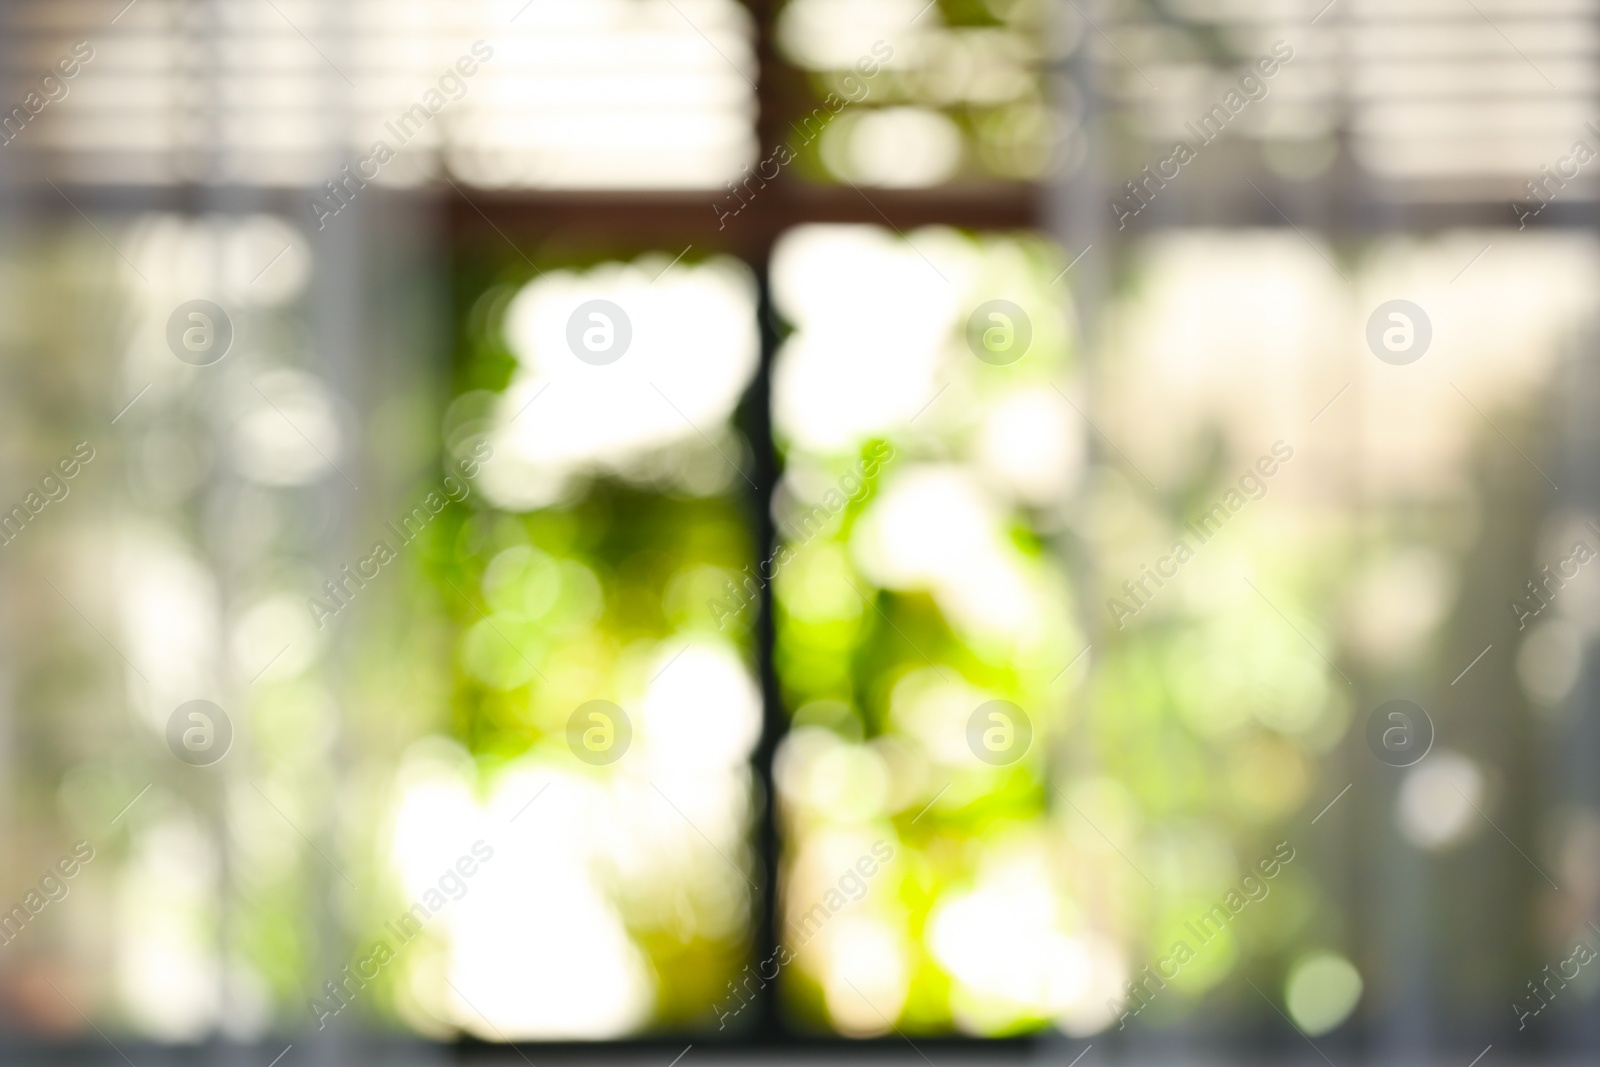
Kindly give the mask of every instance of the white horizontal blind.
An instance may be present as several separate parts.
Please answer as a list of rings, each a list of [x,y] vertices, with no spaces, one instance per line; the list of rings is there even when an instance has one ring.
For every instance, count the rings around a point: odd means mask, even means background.
[[[1584,125],[1600,119],[1600,4],[1593,0],[1226,0],[1177,0],[1158,15],[1146,6],[1119,2],[1101,7],[1116,20],[1099,23],[1111,41],[1090,33],[1113,97],[1134,134],[1164,148],[1183,134],[1182,125],[1217,104],[1249,62],[1281,40],[1294,49],[1294,59],[1269,81],[1267,98],[1250,103],[1229,130],[1228,139],[1261,145],[1309,143],[1345,132],[1354,161],[1383,193],[1408,200],[1529,199],[1525,183],[1569,154],[1580,139],[1600,152],[1600,136]],[[1589,166],[1562,190],[1562,196],[1595,195],[1600,164]],[[1236,65],[1218,57],[1219,52],[1245,58]]]
[[[472,185],[564,188],[714,188],[754,157],[755,65],[749,16],[735,0],[355,0],[132,0],[34,0],[12,8],[3,106],[24,108],[8,129],[10,162],[24,174],[93,183],[164,184],[196,181],[281,186],[321,184],[343,165],[369,157],[377,139],[396,152],[376,181],[410,185],[446,171]],[[69,78],[45,77],[79,40],[92,56]]]

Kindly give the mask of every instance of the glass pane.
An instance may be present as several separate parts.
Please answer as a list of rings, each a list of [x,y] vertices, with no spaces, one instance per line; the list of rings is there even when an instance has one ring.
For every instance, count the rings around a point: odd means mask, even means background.
[[[425,578],[442,617],[415,655],[446,654],[449,714],[401,772],[414,774],[395,825],[398,863],[424,881],[460,850],[466,821],[494,843],[496,872],[467,908],[453,913],[435,959],[413,956],[406,965],[424,1012],[486,1039],[615,1037],[652,1029],[704,1026],[712,1003],[746,959],[761,864],[749,851],[755,800],[748,758],[760,735],[761,701],[747,631],[717,628],[706,607],[753,558],[744,500],[750,449],[731,421],[757,363],[754,293],[749,271],[730,259],[680,260],[655,252],[631,260],[541,270],[532,278],[500,279],[475,294],[456,371],[459,388],[443,423],[449,454],[474,468],[474,492],[427,530]]]
[[[1577,681],[1575,620],[1588,611],[1538,585],[1544,563],[1571,577],[1598,539],[1563,492],[1574,472],[1562,455],[1563,384],[1581,380],[1593,324],[1597,245],[1586,236],[1455,230],[1430,238],[1385,238],[1342,251],[1293,233],[1180,231],[1141,243],[1132,265],[1137,281],[1112,308],[1100,425],[1156,487],[1103,481],[1091,540],[1102,569],[1104,652],[1095,679],[1103,765],[1135,786],[1160,895],[1130,944],[1138,985],[1118,999],[1132,1026],[1202,1028],[1201,1010],[1270,1021],[1276,1009],[1329,1050],[1364,1031],[1390,1051],[1418,1054],[1433,1040],[1416,1023],[1445,1028],[1478,1051],[1493,1040],[1534,941],[1564,959],[1590,933],[1573,917],[1526,941],[1517,929],[1545,912],[1594,810],[1565,771],[1533,754],[1577,725],[1560,712]]]
[[[330,506],[347,492],[339,471],[361,472],[359,439],[317,346],[308,344],[310,262],[294,228],[272,214],[226,217],[138,216],[130,223],[19,226],[14,252],[32,264],[9,312],[8,398],[27,447],[12,458],[32,484],[4,533],[9,604],[29,606],[9,627],[7,658],[15,667],[6,718],[23,744],[7,758],[7,801],[30,829],[7,828],[6,900],[16,900],[1,966],[7,990],[21,991],[16,1027],[24,1037],[77,1032],[89,1019],[109,1032],[178,1043],[218,1033],[253,1041],[337,967],[322,958],[325,904],[357,910],[374,900],[361,848],[344,854],[329,841],[361,838],[344,814],[361,808],[361,791],[343,789],[334,748],[340,702],[332,644],[304,605],[320,568]],[[374,749],[343,766],[381,767],[385,754]]]
[[[786,840],[780,927],[793,964],[783,986],[792,1017],[857,1036],[909,1030],[1010,1034],[1060,1017],[1075,1031],[1097,1030],[1124,975],[1119,910],[1094,903],[1126,894],[1135,871],[1102,862],[1106,841],[1059,813],[1050,770],[1067,747],[1090,663],[1075,607],[1077,582],[1057,548],[1070,529],[1087,469],[1085,427],[1070,398],[1081,387],[1070,298],[1054,280],[1065,265],[1056,249],[1034,239],[922,230],[904,239],[873,227],[806,227],[784,237],[772,270],[778,307],[794,326],[774,370],[775,429],[786,455],[776,512],[784,540],[762,573],[775,572],[777,667],[791,721],[775,770]],[[1107,829],[1124,826],[1126,802],[1109,783],[1086,775],[1077,797]]]

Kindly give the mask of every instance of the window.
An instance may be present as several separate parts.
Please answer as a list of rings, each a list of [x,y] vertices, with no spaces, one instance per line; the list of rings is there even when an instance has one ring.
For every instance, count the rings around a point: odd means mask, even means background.
[[[1268,4],[899,0],[492,0],[341,5],[143,1],[12,5],[0,219],[9,229],[0,394],[1,812],[0,981],[17,1039],[295,1042],[368,1028],[447,1041],[779,1041],[802,1035],[905,1041],[1035,1036],[1138,1052],[1182,1038],[1257,1051],[1307,1039],[1321,1052],[1584,1049],[1582,983],[1526,1038],[1526,980],[1586,936],[1596,838],[1586,562],[1600,547],[1587,471],[1597,246],[1591,232],[1592,4]]]

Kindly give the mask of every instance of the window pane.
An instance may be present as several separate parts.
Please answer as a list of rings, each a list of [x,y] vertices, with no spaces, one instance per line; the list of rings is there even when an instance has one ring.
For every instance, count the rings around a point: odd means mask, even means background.
[[[445,442],[458,463],[485,456],[473,499],[430,530],[427,577],[445,609],[451,665],[448,765],[418,781],[397,826],[399,861],[426,874],[456,850],[466,812],[496,844],[496,879],[451,920],[441,961],[414,960],[415,988],[433,1014],[486,1039],[616,1037],[649,1029],[702,1026],[749,949],[760,863],[749,851],[754,795],[748,758],[760,735],[761,701],[746,631],[719,628],[706,606],[749,564],[752,543],[743,508],[750,449],[730,421],[758,360],[753,289],[748,270],[729,260],[687,261],[652,254],[495,284],[478,295],[457,376],[464,386],[445,417]]]
[[[1066,742],[1090,663],[1074,608],[1076,582],[1051,543],[1063,534],[1087,470],[1084,427],[1068,396],[1078,388],[1070,297],[1051,281],[1065,265],[1056,250],[1036,240],[923,230],[903,239],[874,227],[807,227],[786,236],[774,260],[775,299],[796,330],[780,351],[774,375],[775,420],[786,463],[776,509],[784,540],[774,561],[778,632],[776,662],[791,723],[775,768],[786,838],[781,927],[796,961],[784,988],[794,1017],[856,1035],[886,1033],[897,1023],[918,1031],[1015,1032],[1061,1016],[1080,1032],[1098,1029],[1125,973],[1116,928],[1089,901],[1126,892],[1134,871],[1100,862],[1106,844],[1054,813],[1050,755]],[[1121,827],[1126,803],[1108,783],[1087,780],[1079,797],[1105,825]]]
[[[1574,471],[1561,445],[1565,384],[1584,381],[1598,252],[1589,236],[1455,230],[1437,236],[1381,239],[1338,251],[1294,233],[1181,231],[1139,245],[1132,284],[1114,307],[1099,425],[1162,491],[1106,479],[1091,503],[1104,592],[1095,610],[1109,640],[1095,680],[1100,762],[1132,784],[1146,824],[1139,847],[1162,891],[1130,941],[1134,969],[1159,969],[1184,941],[1196,954],[1170,986],[1118,998],[1143,1028],[1182,1026],[1209,1011],[1272,1021],[1265,995],[1317,1041],[1366,1030],[1393,1049],[1417,1039],[1390,1027],[1424,1017],[1473,1041],[1502,1018],[1528,945],[1518,931],[1551,906],[1554,871],[1578,849],[1594,807],[1567,769],[1537,754],[1579,726],[1555,711],[1577,684],[1574,621],[1588,610],[1570,603],[1519,621],[1514,605],[1540,606],[1526,582],[1594,536],[1566,501]],[[1576,917],[1537,937],[1549,954],[1565,954],[1589,933]],[[1218,937],[1201,918],[1218,901],[1237,913]]]

